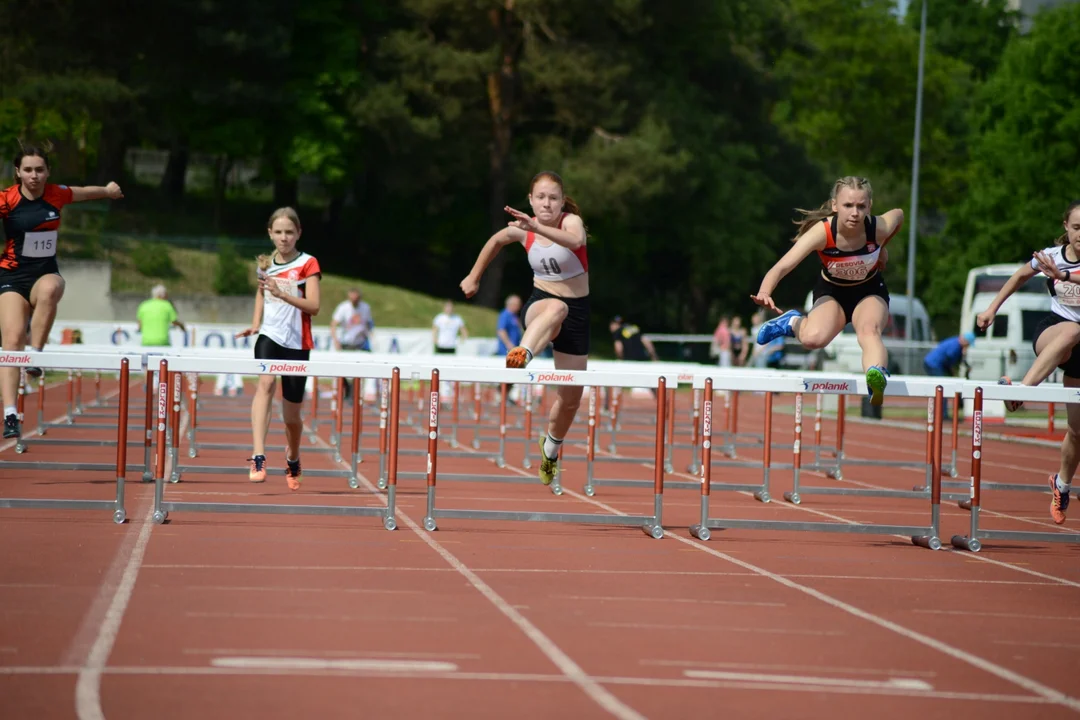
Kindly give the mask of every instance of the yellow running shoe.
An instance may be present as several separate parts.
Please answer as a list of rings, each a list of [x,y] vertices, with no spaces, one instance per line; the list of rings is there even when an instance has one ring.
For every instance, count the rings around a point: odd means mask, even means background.
[[[887,380],[888,370],[879,366],[871,366],[866,372],[866,380],[869,391],[871,406],[881,406],[883,402],[883,394],[887,384]]]
[[[558,471],[557,464],[557,459],[549,459],[544,450],[545,440],[542,436],[539,441],[541,460],[539,468],[539,477],[543,485],[547,486],[552,483]]]

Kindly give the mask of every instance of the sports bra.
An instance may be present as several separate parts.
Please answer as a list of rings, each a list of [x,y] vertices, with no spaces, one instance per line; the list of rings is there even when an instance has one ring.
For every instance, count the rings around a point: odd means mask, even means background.
[[[822,272],[826,280],[841,285],[851,285],[861,283],[876,273],[881,247],[876,238],[876,216],[869,216],[864,219],[866,242],[863,247],[850,251],[841,250],[836,246],[837,228],[837,216],[823,219],[826,236],[826,247],[817,252],[822,264]]]
[[[553,242],[549,245],[542,245],[536,241],[535,233],[529,231],[523,243],[535,277],[543,280],[556,281],[564,281],[588,272],[587,248],[583,245],[574,251]],[[567,213],[561,213],[557,227],[561,229]]]

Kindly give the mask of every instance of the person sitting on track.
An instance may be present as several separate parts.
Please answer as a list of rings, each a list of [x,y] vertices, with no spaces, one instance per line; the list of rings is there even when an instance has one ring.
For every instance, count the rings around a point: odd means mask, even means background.
[[[887,353],[880,335],[889,322],[889,293],[882,274],[887,257],[885,246],[903,224],[903,209],[893,209],[880,216],[871,215],[872,189],[868,179],[846,175],[835,182],[829,199],[816,210],[798,210],[806,217],[795,222],[799,227],[793,246],[766,274],[756,295],[751,296],[755,303],[779,313],[771,295],[778,283],[812,252],[817,251],[822,267],[813,294],[813,307],[805,318],[796,310],[790,310],[763,324],[756,341],[763,345],[783,336],[796,338],[808,351],[824,348],[852,322],[860,346],[871,405],[881,406],[887,382]]]
[[[258,284],[252,326],[237,334],[237,338],[258,335],[254,349],[254,358],[282,362],[307,362],[314,344],[311,329],[311,318],[319,314],[321,269],[316,258],[295,248],[301,234],[301,225],[296,211],[287,207],[274,211],[268,223],[268,233],[276,248],[275,253],[258,257]],[[303,426],[301,412],[307,377],[300,375],[284,375],[281,379],[286,445],[286,482],[291,491],[299,489],[301,477],[300,450]],[[276,380],[273,374],[260,375],[252,403],[253,456],[250,460],[249,480],[262,483],[266,477],[265,443],[269,425]]]
[[[985,329],[991,325],[1001,305],[1022,285],[1040,271],[1046,275],[1048,288],[1051,295],[1051,313],[1036,326],[1033,343],[1036,359],[1021,381],[1024,386],[1036,386],[1048,378],[1056,367],[1062,369],[1064,387],[1080,388],[1080,352],[1074,351],[1080,340],[1080,275],[1073,277],[1071,272],[1080,271],[1080,201],[1073,201],[1062,216],[1065,233],[1057,238],[1055,246],[1034,253],[1031,261],[1022,265],[1008,280],[986,310],[976,317],[978,328]],[[1048,478],[1051,495],[1050,516],[1057,525],[1065,522],[1072,480],[1080,460],[1080,405],[1067,403],[1068,426],[1062,444],[1059,471]],[[1024,405],[1021,401],[1005,401],[1006,410],[1014,412]],[[999,384],[1011,384],[1009,377],[1001,377]]]
[[[508,206],[504,208],[514,218],[506,228],[495,233],[484,245],[470,273],[459,285],[467,298],[476,294],[484,271],[503,246],[516,242],[523,244],[534,274],[533,291],[521,310],[524,330],[520,345],[507,352],[506,368],[523,368],[552,342],[555,368],[562,370],[586,370],[589,351],[589,289],[586,247],[587,233],[577,204],[565,194],[562,178],[553,171],[543,171],[534,177],[530,185],[529,201],[535,218]],[[555,479],[559,449],[580,405],[583,388],[579,386],[559,386],[550,414],[546,437],[540,440],[541,454],[539,478],[547,486]]]
[[[3,350],[18,352],[25,349],[28,333],[32,349],[41,351],[47,342],[65,286],[56,258],[61,213],[64,206],[72,203],[106,198],[115,200],[123,197],[120,187],[113,181],[104,186],[72,187],[48,183],[50,168],[47,154],[51,148],[21,144],[13,162],[18,183],[0,193],[0,217],[3,221],[5,244],[0,260],[0,335]],[[19,377],[19,367],[0,368],[0,385],[4,419],[3,438],[18,438],[22,434],[16,406]],[[42,369],[31,366],[26,373],[32,377],[41,377]]]

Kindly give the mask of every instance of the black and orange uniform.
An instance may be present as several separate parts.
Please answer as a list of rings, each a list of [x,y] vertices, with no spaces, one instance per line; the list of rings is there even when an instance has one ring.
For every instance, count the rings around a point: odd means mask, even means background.
[[[0,217],[3,221],[5,244],[0,260],[0,293],[17,292],[29,302],[31,289],[37,280],[45,275],[60,274],[56,258],[61,211],[63,207],[72,202],[73,192],[68,186],[47,183],[42,196],[35,200],[26,198],[20,185],[9,187],[0,194]]]
[[[877,216],[869,216],[864,219],[866,242],[862,247],[849,251],[840,250],[836,245],[837,229],[837,216],[833,215],[822,220],[826,235],[826,247],[817,252],[823,268],[813,290],[813,303],[816,308],[820,299],[831,297],[839,303],[845,314],[845,320],[850,324],[855,308],[862,299],[872,296],[879,296],[889,303],[889,293],[883,277],[877,268],[882,245],[876,240]]]

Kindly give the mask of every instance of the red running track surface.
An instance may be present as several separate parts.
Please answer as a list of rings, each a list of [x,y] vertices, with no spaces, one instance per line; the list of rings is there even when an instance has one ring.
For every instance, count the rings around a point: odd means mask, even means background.
[[[1080,711],[1074,668],[1080,646],[1080,581],[1074,545],[987,543],[978,555],[948,549],[947,538],[966,530],[968,514],[943,503],[943,550],[933,553],[899,537],[717,530],[708,544],[690,538],[685,528],[697,519],[698,492],[667,489],[664,540],[653,540],[635,528],[442,519],[437,533],[423,532],[424,488],[419,480],[399,483],[399,530],[387,533],[376,519],[173,513],[166,525],[151,524],[152,488],[129,469],[128,524],[117,527],[104,512],[0,510],[0,613],[0,689],[5,719],[253,717],[624,718],[718,717],[755,718],[1065,718]],[[652,489],[599,487],[595,499],[582,494],[584,407],[567,445],[561,498],[535,484],[444,482],[439,485],[440,506],[596,513],[651,512]],[[364,435],[366,485],[351,491],[342,478],[307,478],[298,493],[284,486],[282,452],[270,452],[268,482],[253,486],[243,474],[189,474],[164,490],[168,500],[376,505],[377,439]],[[713,495],[713,516],[921,524],[927,515],[924,501],[813,496],[797,508],[778,499],[765,506],[742,493],[717,491]],[[235,443],[235,450],[207,450],[181,464],[243,465],[250,452],[249,397],[234,399],[204,397],[202,441]],[[6,497],[111,498],[111,474],[10,470],[0,467]],[[1058,462],[1055,450],[988,441],[983,462],[984,479],[1042,484]],[[849,423],[846,450],[853,457],[922,458],[926,433]],[[983,499],[987,526],[1050,530],[1047,493],[986,492]],[[908,488],[922,480],[916,470],[846,467],[843,483]],[[63,459],[110,462],[114,448],[46,449],[32,446],[24,456],[4,448],[0,460]],[[438,460],[441,472],[499,473],[492,462],[479,456]],[[759,433],[764,410],[760,397],[743,397],[740,430]],[[651,478],[650,459],[639,464],[598,464],[598,474]],[[752,481],[754,470],[715,469],[714,481]],[[424,448],[422,432],[402,426],[401,448]],[[75,424],[48,437],[110,437]],[[304,468],[335,468],[329,453],[307,453]],[[504,473],[533,474],[520,468],[521,444],[514,443]],[[772,496],[781,498],[791,472],[775,471]],[[422,471],[423,456],[402,456],[401,471]],[[777,415],[775,439],[789,438],[791,418]],[[131,418],[142,418],[139,385],[135,383]],[[674,468],[685,471],[690,451],[678,450]],[[275,416],[270,445],[281,444],[280,424]],[[838,484],[807,472],[803,483]],[[323,415],[318,427],[324,443],[331,427]],[[142,451],[133,446],[128,458],[137,465]],[[790,453],[776,452],[774,462],[790,462]],[[53,397],[49,418],[63,412]],[[364,433],[378,427],[368,414]]]

